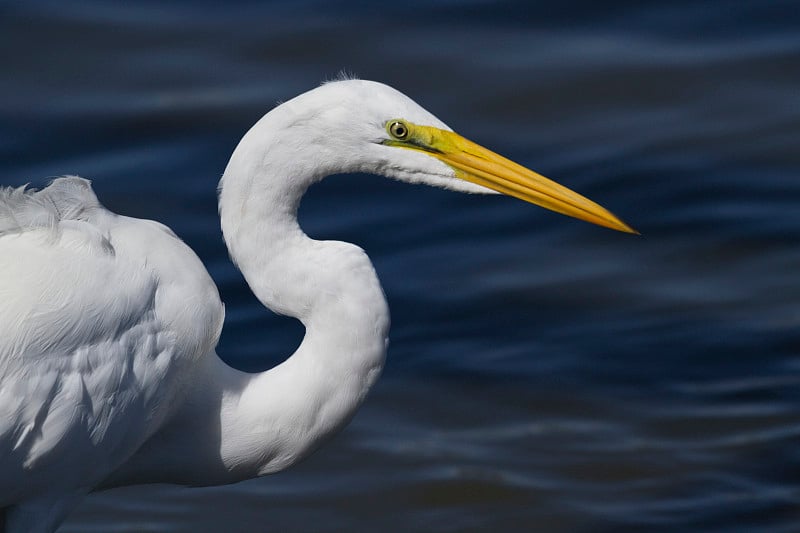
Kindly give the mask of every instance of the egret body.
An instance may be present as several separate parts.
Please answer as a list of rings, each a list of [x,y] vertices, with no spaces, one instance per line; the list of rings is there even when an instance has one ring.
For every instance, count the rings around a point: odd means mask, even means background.
[[[197,256],[163,224],[112,214],[98,202],[88,181],[75,177],[59,178],[44,190],[0,189],[0,517],[7,532],[53,532],[83,495],[100,488],[156,482],[202,485],[224,484],[283,470],[306,456],[347,424],[382,371],[389,329],[389,311],[378,279],[366,254],[354,244],[310,239],[297,224],[297,208],[307,187],[334,173],[369,173],[471,193],[500,192],[601,225],[628,232],[634,231],[597,204],[453,133],[446,125],[395,89],[375,82],[344,80],[323,85],[273,109],[250,129],[236,148],[220,182],[219,201],[222,230],[231,255],[259,300],[273,311],[299,319],[307,330],[301,344],[287,360],[266,372],[250,374],[227,367],[214,352],[225,316],[217,288]]]

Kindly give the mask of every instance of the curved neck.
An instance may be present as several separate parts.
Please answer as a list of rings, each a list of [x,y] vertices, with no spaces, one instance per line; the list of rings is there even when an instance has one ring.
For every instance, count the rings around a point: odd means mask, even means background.
[[[232,369],[212,353],[198,364],[184,403],[161,432],[153,436],[126,464],[107,480],[104,487],[153,482],[212,485],[232,482],[283,469],[303,458],[349,421],[384,367],[390,314],[379,282],[367,255],[358,247],[344,242],[312,240],[300,230],[296,216],[300,199],[310,185],[329,174],[350,169],[314,169],[307,154],[293,152],[269,136],[271,116],[277,109],[263,118],[240,142],[226,169],[220,188],[220,214],[224,236],[232,258],[261,302],[275,312],[300,319],[307,329],[302,343],[287,360],[266,372],[251,374]]]
[[[303,233],[296,219],[300,199],[310,185],[325,176],[297,161],[308,160],[301,154],[264,148],[266,124],[259,123],[247,134],[234,153],[220,184],[220,210],[223,232],[231,254],[258,299],[275,312],[297,318],[307,327],[304,339],[293,355],[280,365],[262,374],[242,374],[227,384],[222,406],[222,459],[245,477],[280,470],[305,456],[349,421],[383,368],[389,325],[388,307],[374,269],[364,251],[349,243],[313,240]]]

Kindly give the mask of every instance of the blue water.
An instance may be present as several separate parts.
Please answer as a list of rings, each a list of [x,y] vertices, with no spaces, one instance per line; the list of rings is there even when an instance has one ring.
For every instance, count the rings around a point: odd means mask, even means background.
[[[284,359],[303,336],[300,325],[262,309],[227,258],[216,216],[215,186],[238,139],[265,111],[343,70],[385,82],[407,93],[461,133],[567,185],[609,207],[642,232],[642,237],[618,234],[501,197],[476,197],[395,183],[372,176],[337,176],[312,189],[301,209],[302,225],[315,237],[353,241],[368,250],[382,279],[393,312],[392,341],[384,376],[350,426],[329,445],[291,471],[233,486],[203,489],[148,485],[94,494],[64,523],[63,532],[440,531],[800,531],[800,262],[800,9],[797,2],[552,2],[406,1],[380,9],[370,1],[306,2],[131,2],[124,5],[38,1],[0,4],[0,184],[45,184],[48,177],[72,172],[92,179],[100,200],[116,212],[166,222],[197,251],[217,282],[228,308],[220,352],[228,362],[242,369],[265,369]]]

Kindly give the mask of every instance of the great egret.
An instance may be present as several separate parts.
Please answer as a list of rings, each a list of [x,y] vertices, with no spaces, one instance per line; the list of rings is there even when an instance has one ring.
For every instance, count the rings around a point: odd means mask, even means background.
[[[309,186],[331,174],[349,172],[369,173],[471,193],[504,193],[593,223],[626,232],[634,231],[599,205],[460,136],[400,92],[374,81],[342,80],[320,86],[273,109],[252,127],[236,148],[220,182],[219,201],[222,230],[231,255],[259,300],[273,311],[299,319],[307,332],[293,356],[269,371],[251,375],[228,367],[214,353],[225,315],[216,286],[198,258],[170,229],[156,222],[120,216],[102,208],[86,179],[62,177],[41,191],[8,188],[0,190],[0,509],[9,532],[52,532],[84,494],[99,488],[155,482],[201,485],[225,484],[282,470],[304,458],[348,422],[383,369],[390,311],[373,268],[364,251],[350,243],[312,240],[301,231],[296,218],[299,201]]]

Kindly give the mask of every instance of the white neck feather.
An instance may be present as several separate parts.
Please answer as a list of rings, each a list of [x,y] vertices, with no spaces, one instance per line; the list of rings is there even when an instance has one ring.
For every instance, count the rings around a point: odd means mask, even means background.
[[[375,271],[363,250],[349,243],[313,240],[303,233],[297,222],[297,207],[307,187],[331,173],[352,171],[343,165],[325,168],[316,162],[331,155],[300,152],[315,149],[306,143],[292,143],[284,128],[280,139],[269,132],[283,129],[273,121],[286,119],[280,107],[263,118],[241,141],[230,161],[220,185],[220,210],[223,232],[232,257],[260,302],[276,312],[300,319],[307,331],[297,351],[280,365],[263,373],[249,374],[229,368],[214,353],[192,379],[189,398],[180,413],[107,482],[106,486],[159,481],[197,485],[222,484],[280,470],[305,457],[350,420],[383,368],[389,325],[388,307]]]
[[[297,207],[307,188],[324,177],[316,167],[312,170],[297,161],[312,161],[317,154],[289,152],[282,142],[279,150],[265,151],[265,130],[269,131],[268,116],[247,134],[235,152],[224,175],[220,192],[220,210],[224,235],[232,255],[258,299],[275,312],[298,318],[307,329],[302,344],[288,360],[268,372],[250,376],[244,382],[234,407],[223,411],[232,422],[227,432],[238,435],[234,443],[223,443],[223,454],[247,458],[258,447],[268,460],[258,460],[258,474],[280,470],[307,454],[348,422],[379,375],[384,363],[389,325],[388,307],[374,269],[364,251],[352,244],[334,241],[316,241],[304,234],[297,223]],[[328,172],[350,170],[342,167]]]

